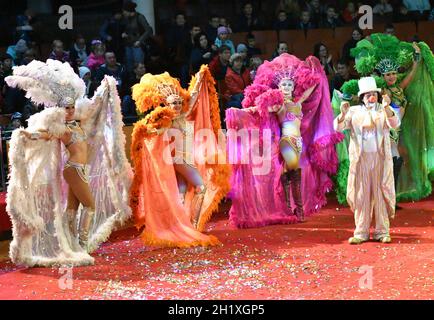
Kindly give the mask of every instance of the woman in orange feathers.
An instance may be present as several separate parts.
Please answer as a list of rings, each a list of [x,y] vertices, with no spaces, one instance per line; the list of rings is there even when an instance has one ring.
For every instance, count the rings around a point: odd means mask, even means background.
[[[221,199],[225,196],[229,189],[229,167],[224,164],[219,164],[224,156],[224,146],[218,147],[218,138],[220,123],[218,101],[213,79],[207,66],[203,66],[192,80],[188,90],[182,89],[178,80],[171,77],[167,72],[159,75],[145,74],[138,85],[133,86],[133,98],[140,113],[153,109],[146,117],[135,124],[133,132],[131,151],[135,173],[130,195],[130,201],[137,228],[145,227],[141,237],[145,244],[172,247],[208,246],[219,244],[217,238],[201,233]]]

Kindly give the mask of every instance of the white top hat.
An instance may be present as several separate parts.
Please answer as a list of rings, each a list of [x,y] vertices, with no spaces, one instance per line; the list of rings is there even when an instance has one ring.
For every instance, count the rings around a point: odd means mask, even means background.
[[[371,77],[362,77],[358,82],[359,89],[358,96],[359,96],[365,93],[375,91],[380,93],[381,91],[381,89],[377,88],[375,78]]]

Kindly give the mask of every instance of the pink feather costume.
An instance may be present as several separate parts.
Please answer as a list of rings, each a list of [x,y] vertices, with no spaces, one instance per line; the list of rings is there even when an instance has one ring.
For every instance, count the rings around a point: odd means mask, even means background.
[[[332,189],[333,184],[330,176],[337,171],[338,161],[335,146],[344,137],[333,129],[333,112],[331,107],[328,83],[326,76],[318,59],[310,56],[304,62],[289,54],[283,54],[270,62],[266,61],[258,70],[254,83],[245,89],[244,108],[256,106],[259,112],[253,114],[245,110],[231,108],[226,111],[227,128],[234,130],[244,129],[250,133],[250,143],[242,143],[237,139],[233,139],[229,130],[227,143],[229,160],[233,162],[233,174],[231,178],[232,189],[230,195],[232,206],[229,213],[231,223],[239,228],[249,228],[275,224],[297,223],[297,217],[289,214],[280,177],[284,169],[284,162],[279,149],[279,142],[281,135],[280,125],[275,113],[269,113],[268,108],[279,102],[276,79],[276,74],[289,72],[295,84],[294,98],[296,102],[308,88],[317,85],[309,98],[302,103],[301,135],[303,140],[303,145],[300,163],[302,170],[302,179],[303,209],[307,215],[317,212],[326,202],[326,193]],[[269,169],[267,174],[254,174],[259,165],[240,161],[253,152],[261,154],[269,149]],[[259,139],[252,139],[254,131],[259,132]]]

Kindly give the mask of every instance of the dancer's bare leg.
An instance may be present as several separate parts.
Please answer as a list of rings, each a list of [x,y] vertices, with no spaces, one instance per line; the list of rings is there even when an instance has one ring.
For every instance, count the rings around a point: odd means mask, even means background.
[[[185,178],[179,173],[175,171],[176,175],[177,182],[180,199],[182,203],[183,205],[185,201],[185,197],[187,190],[187,182]]]
[[[83,211],[80,218],[79,231],[79,237],[80,243],[87,251],[88,237],[89,233],[94,216],[95,210],[95,204],[94,199],[87,182],[83,181],[77,172],[75,168],[70,167],[65,169],[63,173],[66,181],[70,187],[72,192],[78,200],[83,206]]]
[[[68,222],[68,225],[72,238],[75,239],[78,237],[77,215],[77,211],[80,203],[76,196],[74,194],[70,186],[69,185],[68,190],[67,206],[66,213],[67,217],[66,218]]]
[[[202,177],[197,169],[189,165],[184,163],[185,164],[174,164],[175,171],[185,179],[189,183],[195,187],[195,195],[192,201],[192,213],[193,211],[192,222],[196,229],[197,228],[200,216],[202,205],[206,190]]]

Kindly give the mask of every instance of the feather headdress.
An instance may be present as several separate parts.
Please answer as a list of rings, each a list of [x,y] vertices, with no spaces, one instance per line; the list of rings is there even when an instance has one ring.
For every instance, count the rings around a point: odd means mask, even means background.
[[[148,73],[143,76],[138,84],[134,85],[132,89],[132,97],[136,104],[137,109],[139,113],[144,113],[147,111],[167,104],[167,99],[172,96],[172,97],[177,96],[183,100],[183,111],[187,110],[189,97],[188,91],[182,88],[178,80],[170,76],[168,72],[166,72],[161,74],[155,75]]]
[[[83,97],[85,93],[85,85],[82,79],[77,75],[69,64],[54,60],[48,59],[45,63],[40,61],[35,60],[26,65],[13,67],[13,75],[5,78],[6,83],[11,87],[17,87],[26,91],[26,97],[31,99],[35,104],[42,105],[46,107],[64,106],[73,103],[78,99]]]

